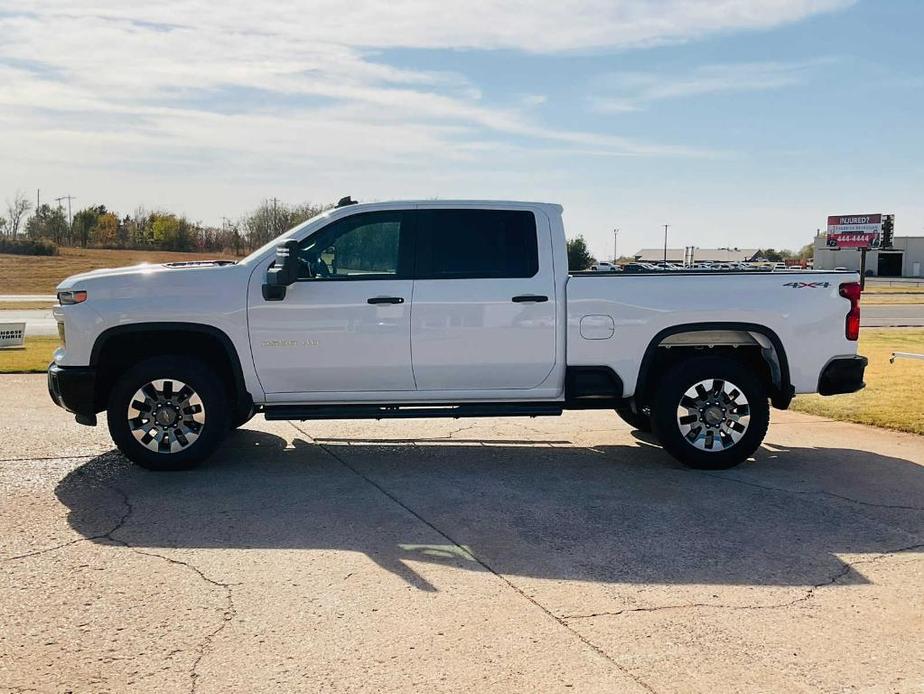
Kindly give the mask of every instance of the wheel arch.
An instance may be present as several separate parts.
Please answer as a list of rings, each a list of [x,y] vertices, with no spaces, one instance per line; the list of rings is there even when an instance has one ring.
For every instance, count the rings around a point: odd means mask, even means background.
[[[218,371],[228,387],[229,395],[235,402],[235,411],[248,410],[253,404],[252,396],[247,390],[240,358],[230,337],[221,329],[208,324],[178,322],[144,322],[111,327],[101,333],[94,342],[89,361],[91,366],[97,370],[95,407],[97,412],[103,409],[114,381],[124,369],[144,358],[166,354],[188,355],[203,357]],[[128,354],[120,350],[129,350]]]
[[[795,392],[791,384],[789,364],[784,346],[776,332],[764,325],[744,322],[701,322],[674,325],[659,331],[650,341],[641,360],[635,391],[635,398],[646,403],[650,398],[650,392],[657,379],[659,349],[679,349],[731,347],[759,347],[760,355],[768,371],[771,403],[778,409],[787,409]],[[739,339],[744,335],[750,336],[755,343],[750,345]],[[667,340],[673,344],[664,345]],[[689,339],[676,339],[685,337]]]

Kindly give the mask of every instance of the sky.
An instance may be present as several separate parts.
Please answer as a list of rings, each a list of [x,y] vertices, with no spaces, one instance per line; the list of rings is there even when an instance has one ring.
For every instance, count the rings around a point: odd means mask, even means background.
[[[917,0],[560,0],[549,4],[520,0],[385,0],[258,2],[243,0],[130,3],[119,0],[0,1],[0,198],[73,195],[75,207],[101,203],[124,214],[139,207],[170,209],[211,225],[240,215],[271,196],[289,202],[332,202],[348,194],[361,201],[416,198],[537,200],[564,204],[567,235],[583,235],[598,258],[611,257],[617,227],[619,255],[663,243],[663,224],[670,224],[670,246],[796,248],[808,243],[829,214],[895,212],[897,235],[924,235],[924,2]]]

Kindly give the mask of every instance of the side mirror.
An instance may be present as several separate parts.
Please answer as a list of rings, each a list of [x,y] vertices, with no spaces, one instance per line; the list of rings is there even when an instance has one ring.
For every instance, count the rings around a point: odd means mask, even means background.
[[[266,275],[266,282],[262,288],[263,296],[266,301],[282,300],[286,294],[286,287],[294,283],[298,277],[298,259],[297,254],[299,245],[297,241],[291,240],[277,247],[276,252],[276,260],[273,266],[268,269]]]

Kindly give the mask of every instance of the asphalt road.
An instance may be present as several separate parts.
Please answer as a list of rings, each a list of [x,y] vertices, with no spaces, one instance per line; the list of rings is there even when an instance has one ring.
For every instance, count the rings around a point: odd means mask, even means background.
[[[7,309],[0,311],[0,323],[12,322],[10,323],[26,322],[26,336],[42,336],[57,335],[57,325],[50,310],[36,309]]]
[[[53,304],[57,299],[56,295],[26,294],[0,294],[0,303],[32,302],[41,301],[46,301]]]
[[[602,692],[829,691],[920,692],[924,686],[924,438],[776,411],[766,444],[753,462],[725,473],[687,471],[607,412],[584,412],[551,419],[293,423],[253,420],[205,466],[187,473],[155,474],[133,467],[111,449],[104,426],[86,429],[49,403],[42,376],[0,376],[0,546],[0,689],[55,691],[598,691]]]
[[[909,327],[913,326],[917,327],[924,326],[924,304],[913,304],[911,305],[866,305],[862,307],[861,316],[861,325],[865,327],[888,327],[892,326]],[[7,322],[26,322],[26,334],[33,336],[50,336],[57,335],[57,327],[51,311],[39,309],[21,310],[13,309],[11,310],[0,310],[0,323]]]
[[[924,326],[924,304],[865,305],[861,303],[861,326],[870,327],[919,327]]]

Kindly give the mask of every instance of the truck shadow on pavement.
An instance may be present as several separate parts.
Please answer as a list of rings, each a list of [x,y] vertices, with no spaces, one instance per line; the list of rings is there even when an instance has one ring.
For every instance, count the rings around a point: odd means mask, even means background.
[[[422,561],[505,575],[604,583],[628,583],[801,586],[864,583],[866,579],[837,556],[920,550],[924,539],[924,468],[911,461],[848,449],[761,449],[755,461],[730,471],[711,473],[686,470],[642,438],[634,445],[582,447],[566,442],[324,439],[287,441],[271,433],[240,429],[208,463],[189,472],[157,474],[133,466],[114,450],[73,469],[58,485],[56,495],[69,510],[68,522],[80,535],[96,542],[151,548],[243,548],[358,551],[420,590],[436,589],[412,567]]]

